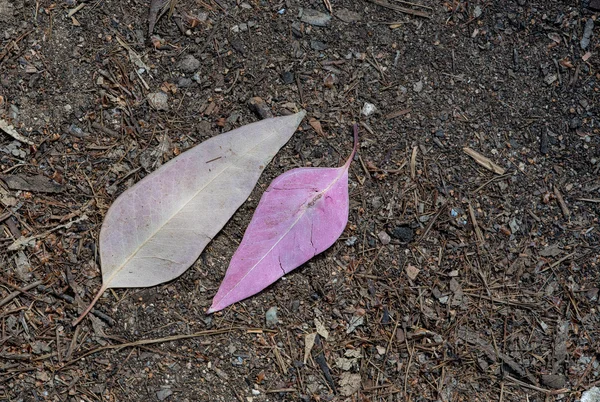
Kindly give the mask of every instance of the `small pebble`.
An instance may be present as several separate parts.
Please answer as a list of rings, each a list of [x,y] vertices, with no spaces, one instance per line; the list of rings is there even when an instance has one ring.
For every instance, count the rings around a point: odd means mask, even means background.
[[[157,93],[152,93],[148,94],[147,98],[150,104],[150,106],[157,110],[167,110],[168,108],[168,96],[166,93],[162,92],[155,92]]]
[[[159,390],[161,391],[156,392],[157,399],[160,401],[162,401],[166,399],[171,395],[173,394],[173,391],[171,389],[167,388],[163,389]]]
[[[313,50],[320,51],[326,50],[328,47],[328,45],[320,41],[315,40],[311,40],[310,45],[310,46]]]
[[[323,27],[327,27],[331,19],[331,15],[316,10],[310,9],[303,9],[301,13],[301,21],[315,26]]]
[[[383,231],[382,231],[378,233],[378,237],[382,245],[386,245],[390,243],[391,239],[391,238],[387,232]]]
[[[407,226],[398,226],[390,231],[390,235],[394,238],[406,243],[411,242],[414,236],[414,230],[411,228]]]
[[[591,37],[593,33],[594,25],[594,20],[590,17],[586,22],[583,35],[581,41],[580,40],[580,45],[582,49],[586,49],[589,46]]]
[[[182,88],[189,87],[192,83],[192,79],[185,77],[181,77],[183,78],[180,78],[177,84],[178,87]]]
[[[276,306],[270,307],[267,311],[265,316],[266,324],[269,327],[273,327],[278,324],[278,319],[277,314],[278,310]]]
[[[419,82],[414,83],[413,88],[414,91],[418,93],[420,93],[423,89],[423,87],[424,85],[422,81],[417,81]]]
[[[372,103],[365,102],[361,111],[361,114],[367,117],[371,116],[377,109],[376,109],[375,105],[371,104]]]
[[[252,97],[248,102],[249,107],[256,115],[262,119],[270,118],[274,116],[269,106],[265,102],[262,98],[258,97]]]
[[[580,118],[576,117],[574,117],[569,123],[569,125],[570,129],[575,130],[581,127],[582,126],[582,122]]]
[[[282,79],[285,85],[286,84],[291,84],[294,82],[295,78],[293,73],[289,71],[285,71],[282,75]]]
[[[190,54],[189,54],[185,56],[179,61],[178,65],[181,70],[182,71],[186,73],[192,73],[196,71],[200,66],[200,61]]]

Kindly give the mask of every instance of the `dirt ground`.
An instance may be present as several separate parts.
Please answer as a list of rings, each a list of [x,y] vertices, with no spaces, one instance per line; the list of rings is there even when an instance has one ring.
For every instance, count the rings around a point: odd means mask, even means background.
[[[0,0],[0,118],[15,129],[0,133],[0,401],[572,401],[591,396],[600,383],[600,192],[599,47],[593,4],[552,0],[444,1],[420,0],[421,7],[391,1],[341,0],[318,0],[180,0],[159,19],[149,37],[148,1]],[[210,137],[260,119],[247,102],[260,96],[274,116],[305,109],[308,115],[298,131],[267,168],[252,195],[188,271],[172,282],[151,288],[109,290],[99,299],[95,312],[75,328],[71,324],[101,286],[97,239],[104,215],[119,194],[166,161]],[[360,122],[360,150],[351,167],[349,225],[335,245],[261,293],[211,316],[205,314],[264,189],[276,175],[298,166],[339,166],[352,149],[351,123]],[[266,311],[276,306],[278,319],[266,323]],[[322,133],[309,124],[310,117],[321,123]]]

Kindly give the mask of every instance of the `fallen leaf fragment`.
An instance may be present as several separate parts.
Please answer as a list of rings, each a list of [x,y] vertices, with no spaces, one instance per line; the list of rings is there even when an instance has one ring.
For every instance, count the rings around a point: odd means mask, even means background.
[[[310,333],[312,334],[307,334],[305,337],[305,346],[304,361],[303,359],[304,364],[306,364],[316,340],[317,333]]]
[[[317,119],[313,118],[312,117],[309,121],[309,123],[316,133],[322,136],[324,136],[324,133],[322,127],[320,123]]]
[[[350,396],[359,391],[361,386],[361,374],[354,374],[347,372],[343,372],[340,377],[339,386],[340,384],[340,394],[344,396]]]
[[[14,190],[18,190],[34,192],[53,193],[57,193],[62,192],[63,188],[58,184],[57,184],[47,177],[42,175],[36,175],[30,176],[22,174],[15,174],[13,175],[0,175],[0,179],[5,182],[9,189]]]
[[[0,119],[0,130],[4,131],[7,134],[16,140],[30,145],[34,145],[35,144],[17,132],[13,126],[9,124],[6,120],[2,119]]]
[[[329,335],[329,333],[325,326],[319,319],[315,318],[314,321],[317,332],[322,338],[327,339]]]
[[[106,214],[99,237],[103,284],[90,305],[74,323],[75,326],[89,311],[105,290],[109,288],[130,287],[148,287],[176,278],[191,266],[205,247],[220,230],[250,194],[263,170],[277,152],[290,138],[305,115],[304,110],[294,115],[260,121],[211,138],[173,159],[124,192],[113,204]]]
[[[501,167],[492,161],[488,158],[468,147],[463,148],[463,150],[466,154],[470,156],[479,164],[489,170],[497,174],[501,175],[505,174],[505,169]]]
[[[338,168],[299,168],[288,171],[275,179],[263,195],[239,247],[233,257],[208,313],[218,311],[234,303],[256,294],[283,276],[333,245],[342,233],[348,221],[349,202],[348,189],[348,169],[358,147],[358,126],[354,125],[354,149],[344,165]]]
[[[409,264],[406,268],[406,272],[409,278],[414,281],[419,273],[420,271],[419,269],[414,266]]]

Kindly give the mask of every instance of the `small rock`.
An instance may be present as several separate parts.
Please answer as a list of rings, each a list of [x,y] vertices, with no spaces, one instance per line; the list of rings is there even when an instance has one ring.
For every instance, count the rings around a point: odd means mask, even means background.
[[[331,15],[316,10],[310,9],[303,9],[301,12],[301,18],[300,16],[301,21],[315,26],[323,27],[327,27],[331,19]]]
[[[475,18],[479,18],[482,14],[482,10],[480,6],[478,5],[476,6],[475,6],[473,14]]]
[[[361,111],[361,115],[362,114],[366,117],[368,117],[372,115],[377,109],[373,104],[366,102],[365,102]]]
[[[394,238],[399,240],[405,243],[411,242],[414,236],[414,230],[411,228],[407,226],[398,226],[390,231],[390,235]]]
[[[375,196],[377,197],[373,197],[371,201],[371,204],[374,209],[379,209],[383,204],[383,200],[381,196]]]
[[[594,21],[592,18],[588,18],[588,19],[585,26],[584,31],[582,38],[580,42],[580,45],[582,49],[586,49],[589,45],[591,37],[593,33],[594,25]]]
[[[328,47],[328,45],[320,41],[315,40],[311,40],[310,45],[310,46],[313,50],[320,51],[326,50]]]
[[[421,80],[413,84],[413,90],[418,93],[419,93],[423,90],[423,86],[424,86],[423,82]]]
[[[354,12],[344,8],[340,8],[335,12],[335,16],[344,22],[349,23],[360,21],[362,17],[360,13]]]
[[[600,388],[598,387],[591,387],[590,389],[584,392],[583,392],[581,397],[580,402],[600,402]]]
[[[445,138],[445,134],[444,130],[440,129],[439,129],[435,131],[435,136],[439,138]]]
[[[278,319],[277,314],[278,310],[276,306],[272,306],[274,307],[269,308],[266,313],[265,315],[266,325],[269,327],[273,327],[277,325],[278,321]]]
[[[349,238],[345,241],[345,243],[348,247],[349,245],[349,247],[354,245],[358,239],[356,236],[353,236]]]
[[[172,390],[168,388],[164,388],[157,392],[156,391],[156,395],[159,400],[159,401],[163,401],[171,395],[173,394]]]
[[[9,108],[9,118],[14,121],[15,121],[18,119],[19,111],[18,107],[16,105],[12,104],[11,104]]]
[[[382,231],[378,233],[378,237],[382,245],[386,245],[390,243],[391,239],[391,238],[387,232],[383,231]]]
[[[574,117],[569,123],[569,125],[570,129],[575,130],[581,127],[582,125],[582,120],[578,117]]]
[[[147,98],[150,104],[150,106],[157,110],[168,110],[168,96],[166,93],[162,92],[155,92],[157,93],[152,93],[148,94]]]
[[[293,73],[289,71],[285,71],[282,75],[282,79],[285,85],[286,84],[291,84],[294,82],[295,78]]]
[[[185,88],[190,86],[192,83],[193,82],[192,79],[185,77],[181,77],[178,81],[177,86],[181,88]]]
[[[200,61],[190,54],[188,54],[182,59],[180,61],[178,65],[181,70],[182,71],[186,73],[192,73],[196,71],[200,66]]]
[[[547,131],[548,130],[543,130],[540,137],[540,153],[544,155],[547,155],[549,151],[549,137]]]
[[[252,97],[248,102],[249,107],[259,118],[264,119],[273,117],[273,113],[269,107],[262,98],[258,97]]]
[[[566,384],[566,380],[565,376],[561,375],[557,375],[552,374],[548,375],[542,375],[541,378],[542,383],[547,386],[553,389],[559,389],[564,388],[565,384]]]
[[[555,82],[558,78],[557,74],[547,74],[544,79],[544,82],[549,85],[550,85]]]
[[[416,278],[420,271],[419,269],[414,266],[409,264],[408,266],[407,264],[406,271],[407,275],[410,279],[414,281]]]

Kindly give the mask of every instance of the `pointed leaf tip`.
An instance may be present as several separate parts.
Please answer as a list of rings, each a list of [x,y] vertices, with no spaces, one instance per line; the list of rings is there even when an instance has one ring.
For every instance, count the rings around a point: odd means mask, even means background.
[[[263,195],[239,247],[232,258],[224,279],[208,312],[218,311],[234,303],[256,294],[283,276],[333,245],[345,229],[348,219],[349,204],[348,187],[348,169],[358,146],[358,127],[354,126],[354,149],[345,165],[337,168],[300,168],[291,170],[277,177],[270,185]]]

